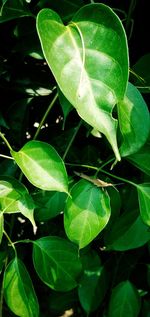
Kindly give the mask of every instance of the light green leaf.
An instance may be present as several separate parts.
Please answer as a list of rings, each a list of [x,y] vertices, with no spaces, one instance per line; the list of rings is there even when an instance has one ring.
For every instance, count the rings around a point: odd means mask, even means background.
[[[18,165],[24,174],[33,185],[41,189],[46,190],[54,190],[62,192],[68,192],[68,182],[67,175],[64,163],[54,148],[48,144],[44,142],[38,141],[30,141],[25,144],[21,150],[17,152],[11,150],[11,153],[15,160]]]
[[[2,240],[3,235],[4,223],[4,219],[3,214],[0,210],[0,245]]]
[[[36,295],[34,290],[33,285],[28,272],[25,266],[22,261],[17,258],[14,258],[8,265],[5,272],[4,277],[4,297],[7,304],[11,311],[16,315],[20,317],[38,317],[39,315],[39,307]]]
[[[132,317],[137,317],[139,316],[140,308],[140,297],[139,297],[137,289],[134,287],[130,281],[124,281],[119,284],[113,289],[110,300],[109,304],[109,308],[108,317],[127,317],[125,316]]]
[[[106,230],[105,239],[105,244],[107,249],[120,251],[124,251],[140,247],[147,243],[150,239],[150,232],[148,229],[147,225],[144,224],[138,212],[130,210],[129,212],[125,212],[119,217],[117,218],[115,223],[113,223],[111,228],[107,231]]]
[[[44,55],[53,74],[62,92],[69,101],[76,109],[81,118],[83,119],[94,128],[104,134],[110,143],[115,153],[117,160],[121,160],[117,145],[116,136],[117,121],[112,118],[112,111],[115,104],[124,98],[128,77],[128,54],[127,43],[125,33],[121,22],[115,13],[107,6],[103,4],[90,4],[81,8],[75,15],[72,21],[68,26],[64,26],[58,14],[51,10],[47,9],[42,10],[38,15],[37,20],[37,28]]]
[[[85,180],[81,180],[76,184],[74,185],[71,191],[71,197],[67,198],[64,214],[64,224],[66,233],[69,239],[74,242],[78,245],[80,249],[84,247],[90,243],[103,229],[106,225],[110,217],[111,210],[110,205],[110,200],[107,192]]]
[[[59,215],[61,211],[62,213],[64,210],[65,202],[67,197],[66,193],[58,192],[50,192],[41,190],[33,196],[36,205],[35,216],[36,220],[41,221],[46,221]]]
[[[130,162],[138,168],[145,173],[150,176],[150,146],[148,145],[146,145],[136,153],[126,158],[130,161]]]
[[[144,184],[138,184],[137,186],[138,196],[139,202],[140,212],[143,222],[149,226],[150,226],[150,184],[142,183]]]
[[[118,105],[118,112],[120,129],[122,134],[123,140],[122,144],[121,145],[120,152],[122,156],[127,156],[136,153],[145,143],[148,137],[150,130],[150,118],[148,109],[146,104],[142,96],[136,87],[129,83],[128,86],[126,96],[123,101],[119,102]]]
[[[49,237],[44,237],[38,240],[34,241],[33,252],[33,260],[35,269],[41,280],[47,285],[51,288],[57,291],[68,291],[76,287],[78,283],[77,282],[79,275],[81,272],[82,266],[78,255],[78,251],[75,245],[68,241],[64,239],[58,237],[52,236],[47,236]]]
[[[34,230],[36,229],[36,225],[35,223],[33,214],[34,210],[34,204],[32,198],[29,194],[28,191],[25,186],[15,179],[11,177],[6,176],[2,176],[0,182],[0,211],[3,213],[22,213],[25,217],[29,219],[33,226]]]

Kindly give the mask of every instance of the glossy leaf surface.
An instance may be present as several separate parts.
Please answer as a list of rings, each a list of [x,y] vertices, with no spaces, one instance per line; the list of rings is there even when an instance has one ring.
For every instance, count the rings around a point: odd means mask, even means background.
[[[85,180],[81,180],[76,184],[74,185],[71,191],[71,196],[67,200],[64,213],[64,224],[66,233],[69,239],[74,242],[78,245],[80,249],[84,247],[90,243],[103,229],[106,225],[110,217],[111,212],[109,196],[108,196],[107,192]]]
[[[124,156],[130,155],[136,153],[145,143],[148,137],[150,130],[150,118],[148,109],[146,104],[142,96],[135,86],[133,86],[130,82],[128,85],[126,96],[122,102],[118,103],[118,107],[119,123],[123,139],[120,150],[121,155]]]
[[[139,202],[140,212],[143,222],[149,226],[150,226],[150,184],[142,183],[144,184],[138,184],[137,186],[138,196]]]
[[[23,146],[23,147],[19,152],[11,151],[11,153],[15,160],[18,165],[24,174],[33,185],[41,189],[46,190],[56,190],[62,192],[67,192],[68,181],[67,176],[66,170],[64,164],[62,160],[54,148],[48,144],[44,142],[38,141],[30,141]]]
[[[16,315],[20,317],[38,317],[39,315],[39,308],[37,298],[34,290],[33,285],[28,272],[22,261],[17,258],[15,258],[8,264],[4,277],[4,297],[7,304],[11,311]]]
[[[58,291],[68,291],[76,287],[78,283],[77,282],[79,275],[81,272],[82,266],[80,260],[78,256],[78,251],[75,245],[62,238],[51,236],[47,236],[49,237],[44,237],[38,240],[34,241],[33,252],[33,256],[34,266],[37,273],[42,281],[51,288]]]
[[[136,289],[129,281],[124,281],[119,284],[113,289],[112,294],[110,300],[109,306],[109,310],[108,317],[127,317],[125,316],[132,317],[137,317],[139,316],[140,306],[140,298]]]
[[[59,86],[63,93],[69,101],[76,109],[81,118],[82,118],[95,129],[103,133],[111,144],[118,161],[120,157],[117,145],[116,136],[116,131],[117,123],[112,117],[112,111],[115,104],[124,98],[128,77],[128,52],[125,33],[121,22],[115,13],[108,7],[102,4],[90,4],[82,8],[77,12],[68,26],[64,26],[58,14],[51,10],[45,9],[40,12],[37,19],[37,28],[44,54],[46,59]]]

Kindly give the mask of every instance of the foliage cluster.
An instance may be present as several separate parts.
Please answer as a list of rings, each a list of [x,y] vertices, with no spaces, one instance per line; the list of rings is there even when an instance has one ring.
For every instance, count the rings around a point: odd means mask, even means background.
[[[148,317],[150,310],[150,265],[149,261],[150,243],[150,119],[148,106],[150,87],[149,67],[150,56],[148,52],[134,63],[131,58],[129,67],[129,50],[134,32],[134,12],[137,4],[135,0],[130,1],[129,7],[122,4],[115,7],[115,0],[98,2],[79,0],[62,0],[60,5],[60,0],[0,0],[0,36],[1,40],[0,59],[0,90],[1,96],[0,119],[0,277],[1,288],[0,295],[0,316],[38,317],[57,316]]]

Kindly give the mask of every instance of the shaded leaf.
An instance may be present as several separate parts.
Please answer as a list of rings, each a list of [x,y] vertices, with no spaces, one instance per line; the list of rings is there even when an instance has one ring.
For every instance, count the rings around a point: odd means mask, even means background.
[[[3,4],[0,11],[0,23],[4,22],[21,17],[26,16],[32,15],[27,6],[25,1],[21,0],[8,0],[3,3]]]
[[[137,290],[130,281],[124,281],[119,284],[113,289],[110,300],[109,304],[109,308],[108,317],[127,317],[125,316],[132,317],[138,317],[140,310],[140,298]]]
[[[109,197],[106,191],[104,191],[96,186],[85,180],[81,180],[74,185],[71,191],[71,197],[67,198],[64,214],[64,224],[66,233],[69,239],[74,242],[78,245],[80,249],[84,247],[90,243],[103,229],[106,225],[110,217],[111,210],[110,207],[110,202]]]
[[[62,192],[68,192],[68,182],[67,175],[64,163],[54,148],[48,144],[44,142],[38,141],[30,141],[25,144],[21,150],[17,152],[11,150],[11,153],[15,160],[18,165],[24,174],[33,185],[41,189],[46,190],[54,190]]]
[[[133,67],[133,70],[144,80],[143,82],[143,86],[146,86],[146,88],[149,84],[149,92],[150,90],[150,53],[148,54],[146,54],[139,59]]]
[[[7,304],[11,311],[15,314],[20,317],[38,317],[39,315],[39,307],[37,299],[30,276],[25,266],[22,261],[17,258],[14,258],[8,265],[5,272],[4,279],[4,297]]]
[[[63,113],[64,117],[63,124],[63,130],[65,126],[65,124],[67,117],[73,108],[72,104],[68,101],[68,100],[63,94],[59,88],[58,86],[57,91],[58,89],[58,94],[59,100]]]
[[[75,245],[62,238],[51,236],[47,236],[49,237],[44,237],[38,240],[34,241],[33,252],[33,260],[35,269],[41,280],[47,285],[51,288],[58,291],[68,291],[76,287],[78,283],[77,282],[80,273],[82,268],[80,260],[78,255],[78,251]]]
[[[148,145],[145,146],[136,153],[132,155],[127,158],[130,162],[138,168],[145,173],[150,176],[150,146]]]
[[[4,219],[3,214],[0,210],[0,245],[2,240],[3,235],[4,223]]]
[[[0,274],[1,274],[4,264],[5,260],[7,256],[7,253],[4,251],[0,251]]]
[[[146,104],[142,96],[135,86],[133,86],[130,82],[128,85],[126,96],[123,101],[121,101],[118,105],[119,124],[123,139],[123,141],[121,145],[120,152],[122,156],[127,156],[135,153],[143,146],[147,139],[150,131],[150,118],[148,109]]]
[[[108,231],[106,231],[105,236],[105,242],[107,249],[110,249],[120,251],[124,251],[132,249],[141,247],[142,246],[149,241],[150,237],[150,232],[147,227],[143,222],[137,211],[133,211],[131,210],[128,212],[124,212],[116,221]]]
[[[139,203],[141,217],[144,223],[150,226],[150,184],[142,183],[144,184],[138,184],[137,187]]]
[[[112,112],[113,108],[117,102],[123,99],[125,94],[128,76],[128,51],[125,33],[121,22],[115,13],[108,7],[103,4],[91,4],[81,8],[75,15],[72,21],[68,26],[64,26],[58,14],[51,10],[46,9],[41,11],[38,15],[37,22],[37,28],[41,43],[44,55],[61,90],[65,96],[76,109],[81,118],[83,119],[94,128],[104,134],[110,143],[115,153],[117,160],[121,160],[117,145],[116,136],[117,121],[112,118]]]

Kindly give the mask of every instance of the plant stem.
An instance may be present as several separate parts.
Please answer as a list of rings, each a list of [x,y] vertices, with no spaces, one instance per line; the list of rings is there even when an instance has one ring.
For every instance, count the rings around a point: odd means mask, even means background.
[[[11,151],[12,151],[12,147],[10,145],[8,141],[5,137],[3,133],[0,132],[0,136],[3,140],[9,149]]]
[[[82,119],[81,119],[78,125],[75,129],[75,131],[72,137],[71,136],[71,140],[70,140],[68,145],[62,158],[64,160],[66,157],[70,149],[70,147],[71,147],[74,140],[82,124]]]
[[[131,17],[136,4],[136,0],[131,0],[128,12],[126,22],[126,27],[125,25],[126,31],[128,33],[130,25]]]
[[[3,232],[9,242],[15,253],[16,256],[16,249],[14,245],[14,243],[13,243],[8,235],[4,229]]]
[[[35,134],[33,138],[33,140],[36,140],[40,132],[41,128],[45,121],[51,109],[55,103],[58,97],[58,93],[56,93],[50,104],[47,109],[42,118]]]
[[[14,160],[14,158],[6,155],[0,154],[0,157],[6,158],[12,160]]]
[[[65,165],[78,167],[82,167],[95,170],[96,170],[97,172],[98,168],[93,166],[83,164],[79,164],[73,163],[75,164],[69,163],[65,163]]]

